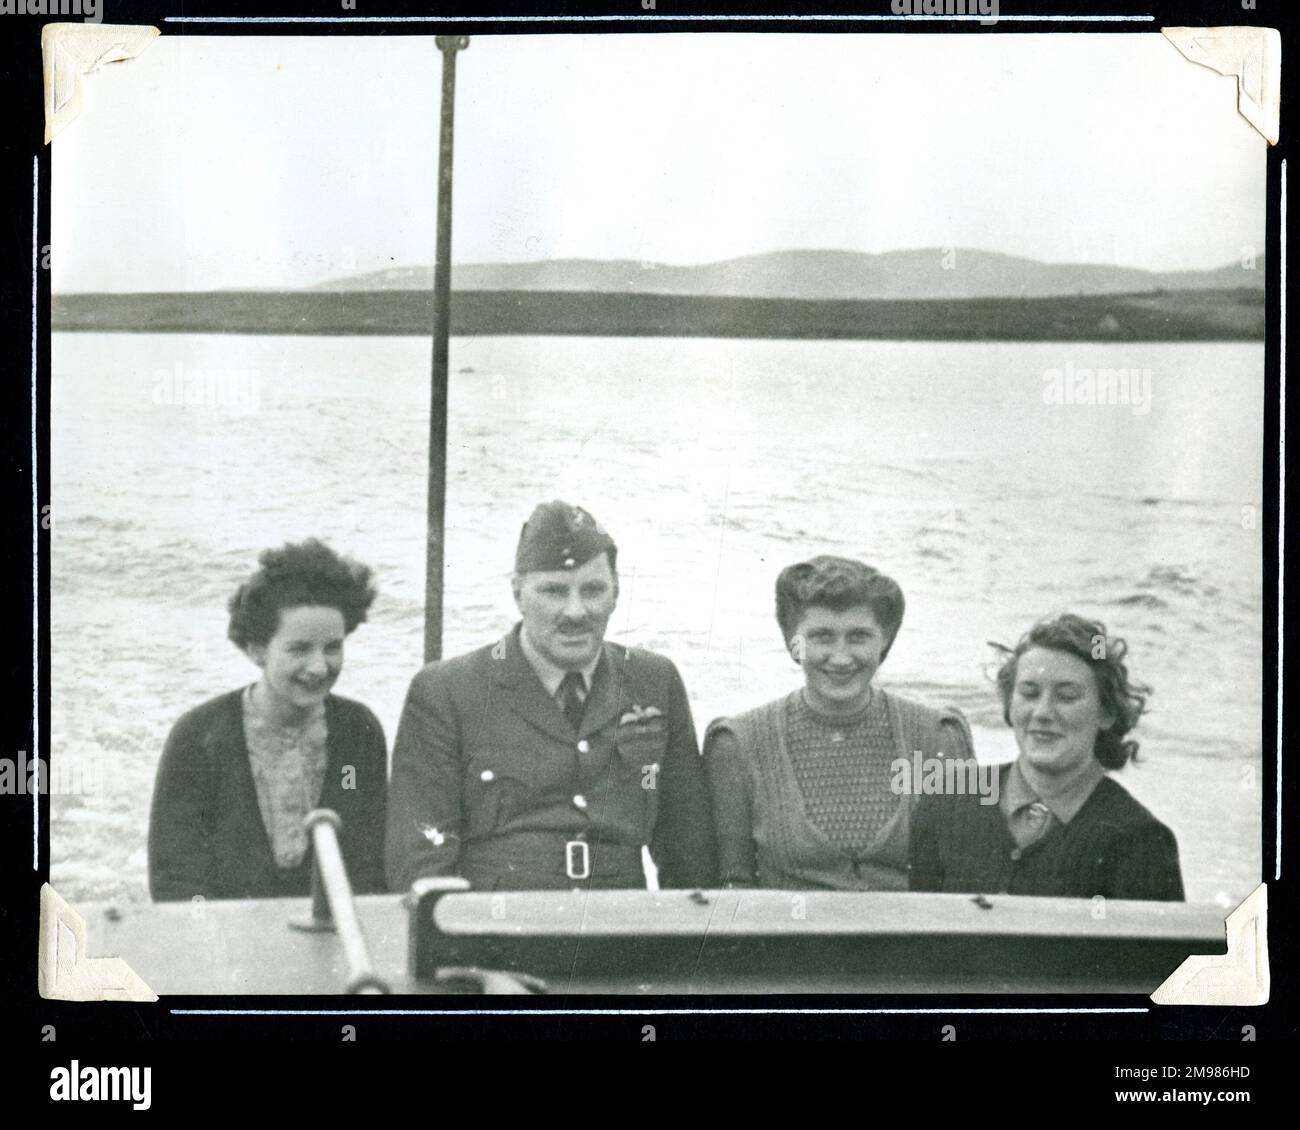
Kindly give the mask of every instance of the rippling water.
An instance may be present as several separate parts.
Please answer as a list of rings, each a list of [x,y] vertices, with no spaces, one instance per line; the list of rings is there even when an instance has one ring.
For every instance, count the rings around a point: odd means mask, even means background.
[[[445,654],[487,643],[514,622],[507,577],[520,524],[537,501],[558,495],[586,505],[619,540],[622,593],[611,636],[667,652],[683,670],[698,722],[780,695],[798,681],[772,618],[772,583],[782,565],[819,551],[861,556],[898,578],[909,600],[906,621],[880,681],[926,701],[959,704],[974,722],[981,757],[1004,758],[1014,752],[988,683],[989,639],[1010,643],[1038,616],[1065,609],[1096,615],[1130,641],[1133,672],[1156,691],[1140,729],[1144,760],[1119,778],[1178,833],[1190,897],[1237,902],[1258,883],[1260,864],[1262,345],[1000,344],[476,337],[451,342]],[[406,685],[421,661],[429,344],[426,339],[55,334],[52,422],[52,747],[58,757],[100,757],[107,770],[101,792],[53,797],[52,879],[69,898],[145,897],[144,843],[153,773],[168,727],[189,706],[253,678],[255,668],[225,640],[225,601],[264,547],[315,534],[375,567],[382,590],[369,621],[351,639],[339,692],[372,705],[392,738]],[[1045,371],[1067,367],[1150,369],[1151,405],[1045,404]]]

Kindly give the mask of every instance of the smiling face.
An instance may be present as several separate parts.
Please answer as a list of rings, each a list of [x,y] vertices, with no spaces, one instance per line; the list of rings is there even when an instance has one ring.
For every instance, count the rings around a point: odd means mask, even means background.
[[[889,642],[870,605],[857,605],[841,611],[814,605],[804,610],[790,644],[791,653],[804,669],[806,699],[812,708],[824,714],[852,714],[866,706],[871,696],[871,681],[881,662],[882,654]]]
[[[602,552],[578,568],[553,571],[531,571],[515,577],[513,584],[515,598],[529,642],[543,657],[564,670],[582,670],[599,654],[609,619],[615,608],[618,594],[617,581],[606,553]]]
[[[1056,776],[1078,772],[1092,759],[1098,734],[1114,724],[1114,717],[1103,708],[1094,674],[1088,663],[1071,653],[1033,646],[1018,658],[1008,713],[1021,754],[1035,771]]]
[[[335,607],[308,605],[281,609],[277,631],[266,644],[250,644],[246,652],[262,670],[261,688],[267,702],[275,713],[285,719],[299,716],[323,701],[337,680],[342,668],[345,633],[344,615]]]

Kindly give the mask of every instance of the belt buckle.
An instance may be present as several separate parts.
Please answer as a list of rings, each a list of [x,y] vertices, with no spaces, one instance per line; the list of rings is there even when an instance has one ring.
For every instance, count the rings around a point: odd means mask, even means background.
[[[566,875],[569,879],[578,880],[585,880],[591,876],[589,843],[581,840],[572,840],[565,843],[565,855]]]

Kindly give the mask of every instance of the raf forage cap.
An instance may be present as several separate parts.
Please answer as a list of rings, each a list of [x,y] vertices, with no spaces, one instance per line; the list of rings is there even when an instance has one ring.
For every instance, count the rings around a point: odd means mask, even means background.
[[[515,570],[519,574],[535,571],[556,571],[580,567],[603,552],[609,552],[612,566],[616,549],[614,541],[585,509],[558,500],[538,505],[522,528],[516,555]]]

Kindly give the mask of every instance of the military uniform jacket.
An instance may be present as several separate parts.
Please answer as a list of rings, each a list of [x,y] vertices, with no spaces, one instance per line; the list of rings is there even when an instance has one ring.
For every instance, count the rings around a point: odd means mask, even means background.
[[[576,732],[521,652],[518,627],[498,643],[447,661],[430,663],[416,675],[408,692],[394,747],[386,855],[388,881],[393,890],[405,890],[418,877],[458,875],[484,890],[645,886],[640,847],[649,845],[663,887],[715,885],[716,867],[710,804],[694,727],[682,680],[671,660],[648,651],[605,643],[592,680],[581,727]],[[575,840],[588,844],[590,876],[576,881],[568,869],[566,845]]]

